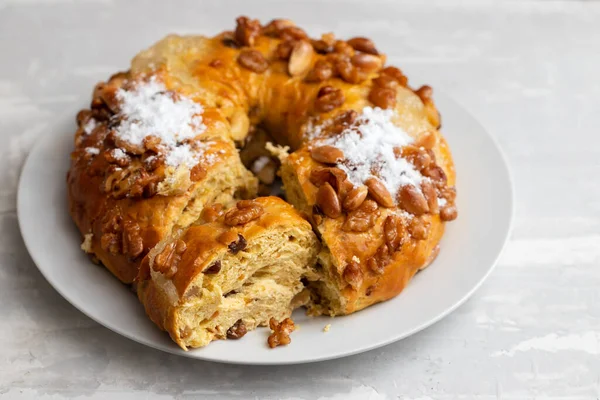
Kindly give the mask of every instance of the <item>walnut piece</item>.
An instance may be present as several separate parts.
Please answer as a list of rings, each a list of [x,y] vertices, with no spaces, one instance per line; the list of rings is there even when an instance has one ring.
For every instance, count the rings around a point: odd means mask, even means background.
[[[290,318],[286,318],[280,322],[278,322],[272,317],[269,322],[270,329],[273,331],[268,338],[268,344],[270,348],[274,348],[278,346],[284,345],[288,345],[291,341],[290,335],[295,329],[294,321]]]

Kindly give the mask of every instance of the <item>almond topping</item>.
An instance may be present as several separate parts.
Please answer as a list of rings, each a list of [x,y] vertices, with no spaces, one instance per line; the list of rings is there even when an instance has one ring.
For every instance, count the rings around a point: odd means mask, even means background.
[[[306,74],[309,70],[311,66],[314,52],[312,45],[306,41],[297,41],[294,45],[290,55],[288,67],[288,71],[291,76],[300,76]]]
[[[411,213],[418,216],[426,213],[429,211],[428,202],[420,191],[415,187],[411,185],[405,185],[400,189],[398,197],[399,202],[402,208]]]
[[[383,183],[378,179],[373,177],[368,179],[365,183],[368,189],[369,193],[377,203],[384,207],[391,207],[395,206],[393,198]]]
[[[331,218],[338,218],[341,214],[341,207],[339,199],[334,189],[329,183],[325,183],[318,189],[316,197],[316,203],[325,215]]]
[[[325,145],[326,146],[315,147],[311,149],[311,156],[315,161],[327,164],[336,164],[344,159],[344,155],[343,151],[333,146]]]

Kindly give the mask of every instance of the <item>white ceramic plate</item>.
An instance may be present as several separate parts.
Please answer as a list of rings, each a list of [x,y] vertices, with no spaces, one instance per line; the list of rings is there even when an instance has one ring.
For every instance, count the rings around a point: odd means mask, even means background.
[[[497,145],[480,124],[459,105],[445,96],[436,95],[436,101],[443,116],[443,132],[450,144],[456,164],[459,218],[448,225],[437,260],[426,270],[418,274],[399,297],[349,316],[332,319],[327,317],[309,318],[299,309],[293,316],[300,328],[292,336],[293,344],[272,350],[267,347],[268,329],[261,328],[236,341],[217,341],[204,348],[185,352],[175,345],[165,333],[156,328],[146,316],[136,297],[104,268],[92,264],[80,248],[80,236],[68,213],[66,194],[66,176],[75,128],[73,115],[63,119],[45,133],[31,152],[22,171],[18,195],[18,217],[25,244],[41,272],[55,289],[72,304],[95,321],[124,336],[152,347],[172,353],[200,359],[243,364],[288,364],[310,362],[347,356],[379,347],[409,336],[436,322],[461,304],[476,290],[491,271],[509,235],[513,211],[512,186],[506,162]],[[331,323],[331,330],[324,334],[323,327]]]

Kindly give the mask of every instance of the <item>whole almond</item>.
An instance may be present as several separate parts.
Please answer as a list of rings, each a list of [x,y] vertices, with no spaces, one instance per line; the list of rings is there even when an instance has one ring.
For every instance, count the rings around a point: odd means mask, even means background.
[[[331,218],[338,218],[341,214],[341,207],[339,199],[334,189],[329,183],[325,183],[318,189],[316,197],[316,203],[325,215]]]
[[[379,54],[374,44],[370,39],[362,37],[356,37],[346,41],[350,46],[356,50],[361,52],[375,55]]]
[[[423,195],[415,186],[411,185],[405,185],[400,189],[398,197],[399,202],[402,208],[411,213],[418,216],[427,213],[429,210],[428,202]]]
[[[323,168],[319,167],[311,171],[309,178],[310,182],[319,187],[327,181],[334,189],[336,193],[340,194],[344,188],[344,183],[347,182],[347,174],[342,170],[336,167],[331,167]]]
[[[264,35],[278,37],[283,29],[296,25],[290,20],[286,19],[274,19],[267,24],[263,29],[262,32]]]
[[[368,179],[365,183],[368,189],[368,192],[375,201],[384,207],[392,207],[395,205],[392,196],[384,185],[379,179],[373,177]]]
[[[383,63],[380,57],[374,55],[363,53],[359,53],[354,55],[351,59],[352,64],[359,69],[368,73],[376,71],[381,68]]]
[[[311,157],[316,161],[321,162],[327,164],[336,164],[344,159],[344,155],[343,151],[333,146],[326,145],[312,148],[311,153]]]
[[[288,71],[291,76],[298,76],[305,75],[311,68],[314,51],[312,46],[309,42],[305,41],[299,41],[294,44],[290,57],[288,65]]]
[[[355,187],[351,190],[348,193],[344,199],[343,206],[344,210],[351,211],[357,209],[363,202],[366,198],[368,194],[368,190],[366,186],[362,186],[358,187]]]

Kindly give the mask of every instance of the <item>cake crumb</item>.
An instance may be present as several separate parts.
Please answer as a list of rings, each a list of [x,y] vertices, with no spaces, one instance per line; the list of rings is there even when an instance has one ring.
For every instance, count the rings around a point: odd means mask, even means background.
[[[265,149],[269,151],[272,155],[276,157],[282,162],[289,156],[289,153],[290,147],[288,146],[273,145],[273,143],[269,142],[268,141],[265,145]]]
[[[324,332],[326,333],[327,331],[328,333],[331,327],[331,324],[328,324],[324,326],[323,331]]]
[[[92,253],[92,243],[93,233],[89,233],[84,235],[84,239],[81,245],[81,249],[85,252],[88,253]]]

